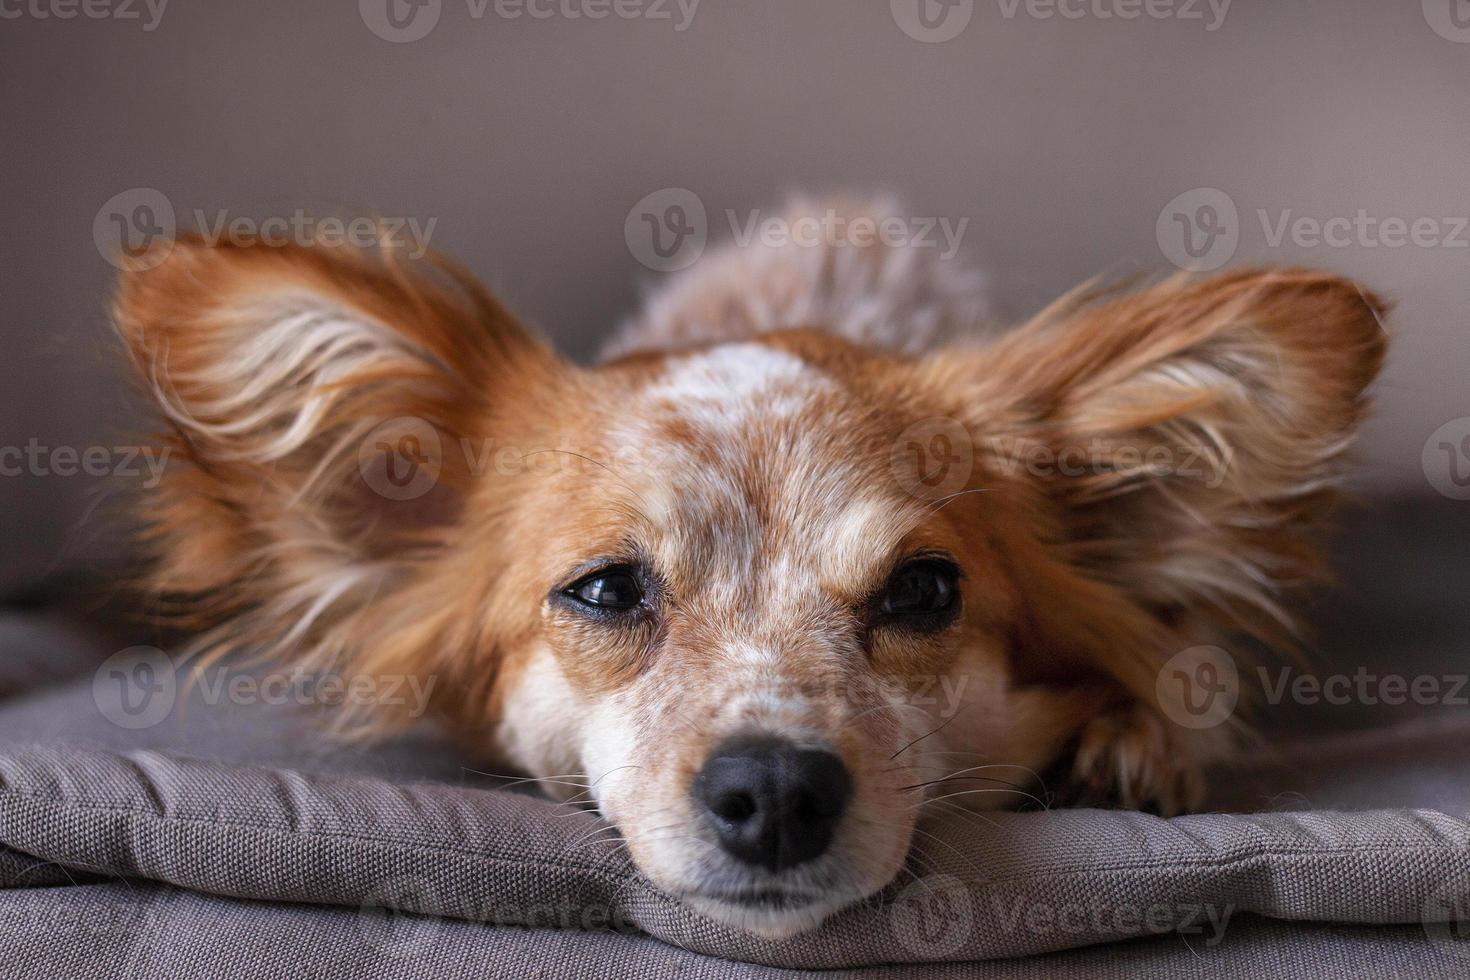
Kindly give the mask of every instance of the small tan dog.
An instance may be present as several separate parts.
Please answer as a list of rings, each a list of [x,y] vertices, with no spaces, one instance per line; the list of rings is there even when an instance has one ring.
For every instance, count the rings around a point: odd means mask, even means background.
[[[1224,730],[1175,726],[1156,679],[1171,655],[1243,634],[1275,641],[1289,624],[1277,596],[1314,567],[1304,529],[1321,514],[1385,347],[1378,300],[1343,278],[1299,269],[1238,272],[1198,281],[1180,277],[1138,292],[1068,296],[1022,327],[982,344],[974,332],[986,306],[974,278],[923,248],[841,244],[729,247],[678,275],[614,341],[618,355],[588,369],[561,360],[464,273],[440,258],[410,268],[390,255],[338,247],[233,247],[179,241],[164,261],[146,254],[123,277],[115,317],[137,368],[171,426],[172,465],[145,505],[158,558],[156,585],[216,624],[206,644],[265,646],[283,659],[355,675],[435,677],[432,707],[475,751],[526,771],[567,799],[585,789],[653,882],[715,919],[768,936],[787,936],[886,886],[902,868],[920,813],[944,799],[982,808],[1021,802],[1039,770],[1053,799],[1173,810],[1190,805],[1201,759]],[[393,721],[385,710],[364,721],[379,730]]]

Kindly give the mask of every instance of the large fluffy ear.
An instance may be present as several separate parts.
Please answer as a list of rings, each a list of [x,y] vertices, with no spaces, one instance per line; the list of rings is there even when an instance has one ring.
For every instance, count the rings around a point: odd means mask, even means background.
[[[1244,271],[1201,281],[1181,277],[1137,293],[1071,295],[982,353],[945,359],[966,375],[951,382],[966,392],[971,425],[990,473],[1007,473],[1033,498],[1042,563],[1031,563],[1026,591],[1039,598],[1030,613],[1029,638],[1059,656],[1075,654],[1110,674],[1141,703],[1176,718],[1171,705],[1158,703],[1160,667],[1175,653],[1245,633],[1269,641],[1284,638],[1292,620],[1279,595],[1315,570],[1308,529],[1329,502],[1345,449],[1364,409],[1363,393],[1378,371],[1386,348],[1379,300],[1350,281],[1315,271]],[[1140,777],[1151,759],[1115,760],[1111,763]],[[1134,785],[1131,803],[1158,792]]]
[[[306,650],[347,606],[412,578],[415,563],[443,543],[461,496],[474,475],[458,440],[476,438],[490,413],[490,400],[552,368],[554,357],[468,276],[440,258],[408,265],[391,251],[331,246],[210,245],[187,239],[170,245],[166,258],[152,253],[132,257],[121,278],[114,315],[137,371],[170,426],[166,477],[141,501],[157,553],[157,589],[191,598],[187,609],[209,608],[211,619],[232,615],[240,638]]]

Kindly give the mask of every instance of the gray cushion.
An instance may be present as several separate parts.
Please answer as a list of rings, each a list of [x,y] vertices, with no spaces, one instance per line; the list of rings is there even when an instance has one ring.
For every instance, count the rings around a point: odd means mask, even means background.
[[[0,975],[31,978],[124,976],[160,980],[214,980],[237,976],[275,980],[474,980],[527,977],[549,980],[679,978],[689,980],[845,980],[859,976],[895,980],[1061,980],[1151,980],[1189,976],[1259,978],[1413,977],[1417,980],[1463,977],[1470,963],[1455,947],[1431,941],[1418,927],[1291,924],[1242,915],[1219,944],[1209,947],[1171,935],[1015,960],[960,964],[922,964],[857,971],[797,972],[706,957],[636,934],[519,928],[361,909],[250,902],[138,882],[0,892]]]
[[[12,747],[0,752],[0,843],[15,851],[96,873],[136,876],[217,895],[346,906],[381,904],[477,922],[639,930],[693,951],[780,966],[832,968],[905,961],[963,960],[1035,953],[1181,928],[1204,944],[1214,940],[1232,917],[1249,912],[1283,919],[1376,924],[1417,923],[1470,885],[1470,826],[1461,816],[1414,810],[1189,816],[1167,820],[1132,812],[1084,811],[996,815],[933,824],[915,859],[923,880],[898,882],[883,898],[834,916],[819,932],[779,944],[758,940],[701,918],[652,887],[614,846],[596,844],[597,817],[566,814],[542,799],[502,791],[198,762],[141,749],[121,753],[52,747]]]
[[[86,675],[64,686],[44,687],[0,705],[0,745],[21,742],[70,745],[110,750],[151,749],[222,763],[247,763],[333,773],[366,773],[388,778],[493,784],[476,773],[486,765],[462,752],[428,724],[388,740],[371,744],[335,740],[324,735],[331,710],[320,705],[299,704],[292,698],[231,698],[219,687],[187,682],[188,672],[180,669],[172,683],[175,692],[165,713],[142,724],[117,725],[119,693],[113,682],[114,662],[98,654]],[[230,666],[227,677],[253,672]]]
[[[1210,782],[1231,806],[1289,811],[1260,814],[1206,814],[1167,820],[1136,813],[1089,811],[974,816],[930,823],[910,871],[877,900],[839,915],[818,933],[778,945],[753,939],[699,918],[646,883],[592,815],[567,813],[538,797],[493,788],[476,763],[426,728],[379,745],[335,744],[319,735],[320,711],[292,704],[209,702],[203,687],[184,687],[169,713],[144,728],[124,728],[111,721],[89,676],[71,687],[42,690],[0,708],[0,854],[0,886],[77,885],[43,891],[60,903],[117,876],[173,884],[205,894],[359,909],[383,905],[427,912],[455,937],[470,923],[493,945],[517,924],[571,928],[622,951],[651,948],[628,943],[644,932],[692,951],[780,966],[837,967],[899,962],[938,962],[1045,952],[1184,926],[1159,948],[1218,951],[1239,934],[1283,937],[1298,929],[1306,950],[1333,934],[1287,922],[1361,923],[1359,934],[1391,937],[1425,963],[1457,962],[1456,932],[1432,924],[1470,895],[1470,796],[1459,755],[1466,733],[1427,727],[1313,743],[1280,752],[1274,764],[1219,774]],[[1417,802],[1427,808],[1334,812],[1329,809]],[[1131,962],[1116,951],[1134,947],[1097,946],[1097,963]],[[298,906],[280,906],[315,922],[340,921]],[[1254,915],[1276,917],[1276,924],[1244,926]]]

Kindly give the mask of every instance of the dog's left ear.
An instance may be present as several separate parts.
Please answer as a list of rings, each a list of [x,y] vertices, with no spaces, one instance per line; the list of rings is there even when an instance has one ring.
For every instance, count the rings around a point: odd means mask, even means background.
[[[1380,300],[1346,279],[1309,270],[1243,271],[1204,280],[1178,278],[1133,294],[1075,295],[1062,300],[1031,323],[980,352],[936,358],[965,397],[968,426],[976,438],[977,470],[1008,473],[1037,503],[1040,549],[1049,554],[1047,580],[1030,591],[1053,593],[1055,609],[1033,612],[1059,643],[1107,670],[1141,701],[1154,702],[1159,665],[1180,650],[1240,632],[1275,641],[1290,629],[1278,593],[1314,572],[1314,550],[1305,530],[1321,516],[1339,474],[1341,457],[1364,410],[1364,390],[1380,369],[1386,345]]]
[[[151,583],[205,623],[227,623],[223,636],[300,661],[348,661],[351,669],[401,672],[475,644],[463,635],[478,619],[455,611],[449,601],[474,590],[447,588],[431,575],[446,562],[429,560],[463,545],[461,511],[483,480],[462,446],[483,444],[496,425],[533,413],[531,400],[561,368],[555,355],[466,273],[437,255],[411,263],[390,250],[328,245],[213,244],[189,237],[127,258],[113,309],[136,372],[167,422],[168,465],[160,483],[137,501],[157,558]],[[497,504],[491,500],[476,515],[489,522]]]
[[[171,463],[160,486],[143,502],[160,546],[165,588],[192,593],[274,578],[281,565],[313,566],[321,578],[341,582],[354,570],[397,557],[416,530],[443,519],[474,480],[454,440],[478,437],[486,419],[535,379],[552,371],[555,357],[469,275],[437,254],[411,265],[388,249],[370,250],[334,245],[213,244],[189,237],[157,246],[156,252],[126,257],[114,307],[115,320],[141,381],[170,425]]]

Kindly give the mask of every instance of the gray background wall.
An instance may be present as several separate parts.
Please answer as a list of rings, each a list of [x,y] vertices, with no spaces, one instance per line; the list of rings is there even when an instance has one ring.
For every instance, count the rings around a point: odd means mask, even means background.
[[[1258,215],[1428,219],[1446,236],[1470,210],[1470,6],[1462,0],[1324,0],[1293,3],[1235,0],[1219,24],[1205,2],[1177,1],[1202,17],[1100,17],[1129,8],[1129,0],[1066,3],[1079,19],[1004,0],[972,0],[969,23],[951,40],[927,44],[904,33],[914,3],[765,0],[701,0],[689,25],[673,0],[669,18],[499,17],[493,1],[479,19],[465,0],[439,0],[434,30],[410,44],[382,40],[353,1],[233,3],[172,0],[153,29],[143,0],[92,0],[111,17],[58,19],[58,0],[0,1],[0,148],[4,233],[0,238],[0,445],[120,445],[140,418],[122,383],[103,314],[112,271],[94,242],[94,221],[108,199],[141,187],[160,192],[186,227],[194,209],[250,217],[363,211],[435,221],[431,244],[459,256],[573,354],[585,355],[656,274],[638,264],[624,239],[624,219],[637,200],[665,186],[691,189],[706,205],[719,238],[725,209],[769,208],[791,189],[894,189],[916,215],[970,219],[963,244],[989,263],[1002,304],[1018,318],[1087,276],[1171,270],[1155,226],[1166,203],[1191,188],[1220,188],[1238,209],[1236,262],[1303,262],[1352,273],[1396,299],[1395,348],[1362,449],[1361,484],[1371,492],[1434,493],[1420,460],[1426,438],[1448,420],[1470,415],[1470,248],[1355,241],[1343,247],[1270,242]],[[0,591],[59,569],[109,565],[118,555],[91,509],[119,480],[31,475],[0,477]]]

